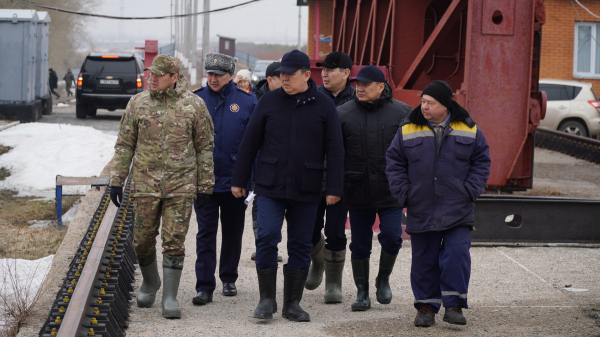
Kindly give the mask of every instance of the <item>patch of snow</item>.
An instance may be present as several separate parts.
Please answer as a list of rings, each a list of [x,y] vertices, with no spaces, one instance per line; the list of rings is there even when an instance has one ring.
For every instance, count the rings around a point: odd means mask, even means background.
[[[56,222],[53,220],[30,220],[28,221],[29,225],[28,227],[33,229],[42,228],[46,228],[50,226]]]
[[[31,305],[52,264],[54,254],[34,261],[21,259],[0,259],[0,293],[3,299],[12,301],[25,303]],[[9,308],[3,308],[4,301],[0,301],[0,326],[7,323],[1,319],[9,319],[5,314],[5,310]]]
[[[0,167],[5,167],[11,171],[11,175],[5,180],[0,182],[0,189],[10,189],[18,191],[18,196],[38,196],[50,199],[55,197],[56,175],[84,177],[98,176],[114,154],[114,145],[116,141],[116,137],[89,127],[82,126],[36,123],[19,124],[9,129],[0,132],[0,144],[13,147],[11,151],[0,156]],[[63,194],[84,194],[91,186],[63,186]]]

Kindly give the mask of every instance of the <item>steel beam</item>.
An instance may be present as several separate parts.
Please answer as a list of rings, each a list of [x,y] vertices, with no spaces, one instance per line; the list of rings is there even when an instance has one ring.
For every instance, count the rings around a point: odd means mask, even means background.
[[[591,199],[548,197],[541,197],[502,195],[482,195],[475,203],[475,229],[472,233],[472,241],[495,242],[537,242],[560,243],[600,243],[600,222],[597,217],[600,212],[600,199]],[[507,217],[512,215],[514,219],[522,218],[522,224],[520,228],[512,228],[506,225]]]

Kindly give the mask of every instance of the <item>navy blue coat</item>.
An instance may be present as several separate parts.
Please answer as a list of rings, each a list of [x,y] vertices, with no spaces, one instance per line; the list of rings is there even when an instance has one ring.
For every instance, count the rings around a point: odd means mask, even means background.
[[[344,153],[340,123],[335,106],[330,98],[318,91],[314,81],[309,79],[309,88],[299,100],[296,95],[289,95],[281,88],[265,93],[259,102],[251,119],[241,145],[233,176],[232,186],[243,187],[249,177],[254,158],[259,150],[258,165],[255,177],[255,193],[264,196],[303,202],[316,203],[320,201],[323,174],[325,170],[323,163],[326,155],[328,159],[327,172],[328,180],[326,194],[342,197],[343,163]]]
[[[444,130],[439,149],[436,150],[434,131],[430,128],[422,114],[420,106],[413,109],[397,133],[386,155],[387,163],[386,172],[392,194],[396,197],[402,207],[407,207],[407,233],[420,233],[430,231],[441,231],[457,226],[474,226],[474,202],[484,190],[490,171],[491,162],[488,145],[482,132],[471,118],[466,110],[453,101],[450,109],[451,115],[449,124]]]
[[[213,155],[214,165],[215,181],[214,192],[231,192],[231,179],[235,162],[238,156],[239,147],[251,116],[255,108],[257,102],[255,96],[239,88],[231,81],[225,85],[219,95],[208,86],[198,89],[194,93],[203,99],[213,120],[215,133],[214,138],[214,151]],[[248,178],[242,185],[249,189],[250,183]]]

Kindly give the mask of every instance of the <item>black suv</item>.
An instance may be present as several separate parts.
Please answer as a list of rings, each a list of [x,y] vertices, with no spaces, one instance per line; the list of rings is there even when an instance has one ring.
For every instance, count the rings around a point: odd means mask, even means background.
[[[76,117],[84,119],[88,116],[95,116],[98,108],[107,109],[110,111],[117,109],[125,109],[131,97],[138,93],[143,91],[145,86],[144,79],[144,68],[142,59],[137,54],[95,54],[93,53],[88,55],[84,61],[77,79],[76,102]]]

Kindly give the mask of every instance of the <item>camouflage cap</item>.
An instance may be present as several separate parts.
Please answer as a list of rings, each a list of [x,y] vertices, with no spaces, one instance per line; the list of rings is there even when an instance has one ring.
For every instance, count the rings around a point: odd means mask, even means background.
[[[162,76],[168,73],[174,74],[178,74],[180,69],[179,62],[175,57],[168,55],[161,54],[156,56],[153,61],[151,66],[143,70],[150,70],[153,74]]]
[[[215,73],[219,75],[223,75],[227,73],[234,74],[236,64],[238,59],[224,54],[216,53],[209,53],[205,55],[204,66],[205,70],[209,73]]]

